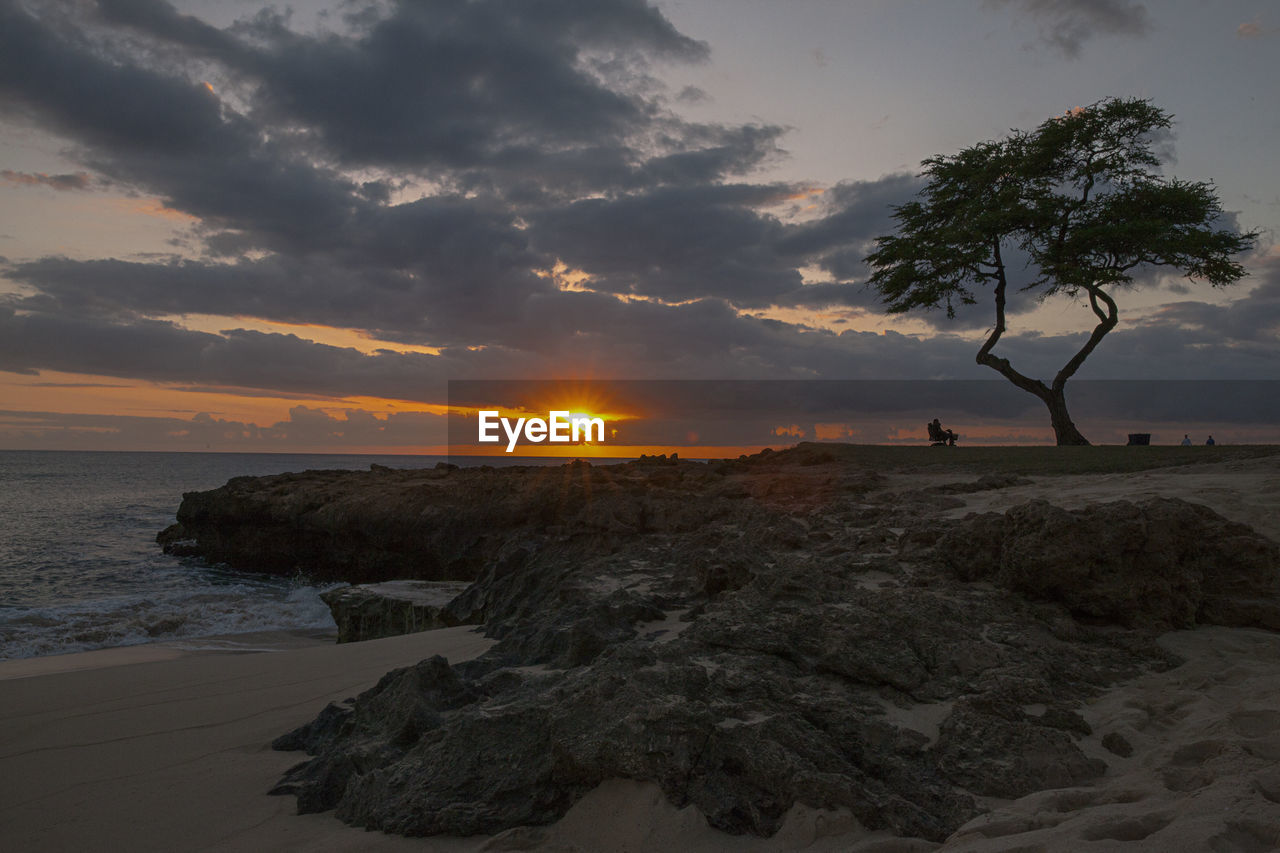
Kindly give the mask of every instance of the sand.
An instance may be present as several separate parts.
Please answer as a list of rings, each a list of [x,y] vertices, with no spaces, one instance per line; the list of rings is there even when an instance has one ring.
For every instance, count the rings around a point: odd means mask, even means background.
[[[1142,500],[1154,497],[1173,497],[1204,504],[1229,519],[1247,524],[1268,537],[1280,541],[1280,455],[1257,459],[1214,464],[1191,465],[1120,474],[1093,474],[1027,478],[1032,484],[959,496],[967,506],[946,512],[949,517],[960,517],[971,511],[1002,511],[1021,502],[1039,498],[1068,509],[1080,508],[1088,503],[1123,499]],[[917,486],[971,479],[935,473],[916,477]]]
[[[303,756],[269,750],[270,739],[313,718],[327,701],[345,699],[370,686],[386,671],[440,653],[455,662],[482,653],[490,643],[471,628],[456,628],[340,646],[302,637],[280,652],[281,638],[235,638],[215,652],[156,645],[0,663],[0,851],[264,851],[723,851],[1020,851],[1191,850],[1260,851],[1280,849],[1280,634],[1240,629],[1205,628],[1164,634],[1160,642],[1187,663],[1113,688],[1082,710],[1095,732],[1081,747],[1109,764],[1108,774],[1090,787],[1040,792],[1016,801],[987,803],[993,811],[965,825],[944,845],[865,832],[849,814],[795,807],[780,834],[768,840],[731,837],[709,829],[696,809],[673,809],[654,785],[615,779],[586,796],[554,827],[516,829],[493,838],[407,840],[346,827],[330,815],[296,816],[294,798],[265,796],[281,773]],[[1113,475],[1035,478],[1032,485],[965,496],[965,511],[998,509],[1039,496],[1063,505],[1159,495],[1197,500],[1280,539],[1280,459]],[[1103,748],[1101,738],[1115,731],[1134,747],[1126,759]],[[963,479],[931,474],[900,478],[895,489]],[[925,731],[938,721],[923,717],[900,721]]]
[[[1280,635],[1264,631],[1208,627],[1164,634],[1161,644],[1188,662],[1169,672],[1145,676],[1111,691],[1086,707],[1083,714],[1095,732],[1081,744],[1086,753],[1106,760],[1110,770],[1096,785],[1040,792],[999,807],[961,828],[942,849],[949,852],[1054,850],[1229,851],[1252,853],[1280,850]],[[1123,759],[1100,745],[1104,733],[1119,732],[1133,747],[1133,755]]]
[[[0,663],[0,756],[0,848],[7,851],[168,850],[300,850],[314,851],[423,850],[421,843],[347,828],[330,815],[296,816],[294,798],[265,796],[282,772],[304,756],[270,751],[270,739],[311,719],[328,701],[347,698],[371,686],[387,671],[437,653],[457,661],[481,654],[491,643],[469,628],[460,628],[353,644],[326,644],[270,653],[189,653],[161,647],[143,646],[73,655],[72,668],[58,657]],[[36,675],[42,662],[51,672]]]

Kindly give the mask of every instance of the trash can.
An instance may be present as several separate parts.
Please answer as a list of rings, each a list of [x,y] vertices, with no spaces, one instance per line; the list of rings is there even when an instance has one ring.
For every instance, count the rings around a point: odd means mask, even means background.
[[[1134,433],[1132,434],[1128,434],[1128,446],[1150,446],[1151,433]]]

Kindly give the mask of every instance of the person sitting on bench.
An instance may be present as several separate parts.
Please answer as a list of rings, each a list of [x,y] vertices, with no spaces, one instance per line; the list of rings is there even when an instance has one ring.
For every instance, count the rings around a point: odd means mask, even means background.
[[[939,418],[935,418],[927,427],[930,441],[937,445],[942,445],[955,446],[958,436],[951,430],[942,428]]]

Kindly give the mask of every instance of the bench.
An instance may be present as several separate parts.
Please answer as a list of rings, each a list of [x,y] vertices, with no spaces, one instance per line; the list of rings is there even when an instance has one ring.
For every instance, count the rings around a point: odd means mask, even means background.
[[[931,446],[954,446],[958,436],[949,430],[945,430],[931,422],[926,425]]]

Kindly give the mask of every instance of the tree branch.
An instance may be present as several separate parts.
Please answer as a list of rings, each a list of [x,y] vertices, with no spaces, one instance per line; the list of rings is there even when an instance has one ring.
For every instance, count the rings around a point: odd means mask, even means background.
[[[1041,381],[1023,375],[1012,367],[1008,360],[992,355],[992,350],[1006,329],[1006,302],[1007,280],[998,239],[993,244],[997,283],[995,289],[996,322],[993,330],[977,354],[976,359],[977,363],[994,369],[1016,386],[1037,396],[1044,400],[1048,400],[1049,390]]]
[[[1108,332],[1118,324],[1118,309],[1113,299],[1100,288],[1095,285],[1088,285],[1091,306],[1100,320],[1085,344],[1058,373],[1053,380],[1052,388],[1055,393],[1060,393],[1068,380],[1079,368]],[[1098,307],[1099,300],[1106,305],[1106,314]]]
[[[1107,322],[1108,316],[1099,305],[1097,295],[1092,289],[1089,293],[1090,304],[1092,309],[1101,322]]]

